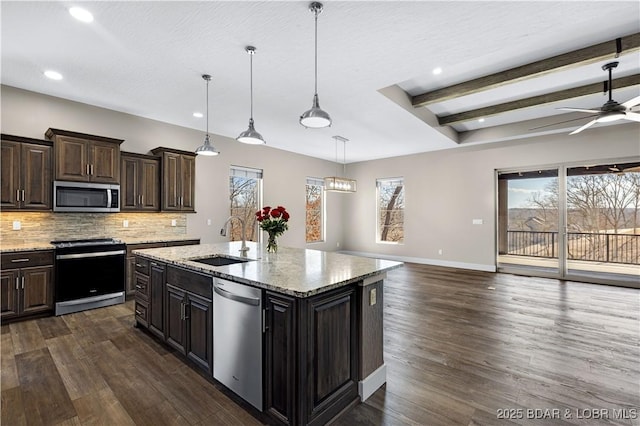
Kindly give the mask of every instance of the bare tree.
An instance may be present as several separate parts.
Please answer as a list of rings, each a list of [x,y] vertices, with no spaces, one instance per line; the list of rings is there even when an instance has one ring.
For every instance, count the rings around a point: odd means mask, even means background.
[[[259,203],[259,183],[258,179],[230,176],[230,215],[240,217],[244,220],[245,226],[246,237],[248,241],[257,241],[257,223],[255,213],[260,208]],[[231,229],[230,236],[231,241],[236,241],[241,239],[242,231],[240,224],[236,221],[232,221],[230,224]]]
[[[380,185],[380,194],[381,212],[380,219],[381,223],[380,236],[380,241],[391,241],[398,242],[403,241],[404,235],[403,225],[404,221],[404,187],[402,183],[395,185]]]

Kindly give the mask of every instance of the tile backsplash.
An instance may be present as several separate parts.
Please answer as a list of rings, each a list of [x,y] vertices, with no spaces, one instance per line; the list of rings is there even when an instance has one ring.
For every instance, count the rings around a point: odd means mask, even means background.
[[[186,236],[186,213],[75,213],[31,212],[0,212],[0,241],[5,245],[38,242],[48,242],[53,240],[110,237],[121,239],[148,238],[166,238]],[[14,230],[14,222],[20,225],[20,230]],[[124,226],[125,220],[128,227]]]

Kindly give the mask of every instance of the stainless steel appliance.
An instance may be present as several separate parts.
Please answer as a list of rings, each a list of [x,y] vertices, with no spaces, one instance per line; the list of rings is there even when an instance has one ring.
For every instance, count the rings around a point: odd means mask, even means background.
[[[116,184],[105,184],[78,182],[54,181],[53,186],[53,210],[57,212],[120,212],[120,202],[119,198],[120,190],[120,185]]]
[[[262,412],[263,405],[262,382],[262,349],[263,327],[262,304],[261,290],[256,288],[221,279],[215,279],[213,304],[214,318],[213,326],[214,358],[214,378]]]
[[[125,302],[125,269],[126,245],[118,240],[108,239],[95,239],[52,241],[55,248],[55,315],[59,315],[121,303]]]

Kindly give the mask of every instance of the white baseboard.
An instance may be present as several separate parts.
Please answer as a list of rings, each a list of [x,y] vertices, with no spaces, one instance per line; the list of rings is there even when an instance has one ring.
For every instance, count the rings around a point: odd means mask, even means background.
[[[362,403],[369,398],[372,394],[384,384],[386,383],[386,364],[384,364],[377,369],[367,377],[358,383],[358,391]]]
[[[384,254],[352,251],[338,251],[341,253],[367,257],[371,257],[390,260],[413,263],[423,264],[456,268],[490,272],[496,272],[496,266],[492,265],[478,264],[461,262],[449,261],[434,259],[414,257],[404,256],[397,256]]]

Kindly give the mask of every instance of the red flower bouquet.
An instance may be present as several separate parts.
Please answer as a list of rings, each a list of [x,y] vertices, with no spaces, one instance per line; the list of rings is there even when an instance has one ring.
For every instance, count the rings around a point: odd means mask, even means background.
[[[268,233],[269,237],[267,245],[267,252],[277,252],[277,242],[276,238],[284,233],[284,231],[288,230],[288,222],[290,215],[282,205],[272,209],[270,206],[266,206],[261,210],[259,210],[255,213],[256,219],[260,224],[260,228]]]

